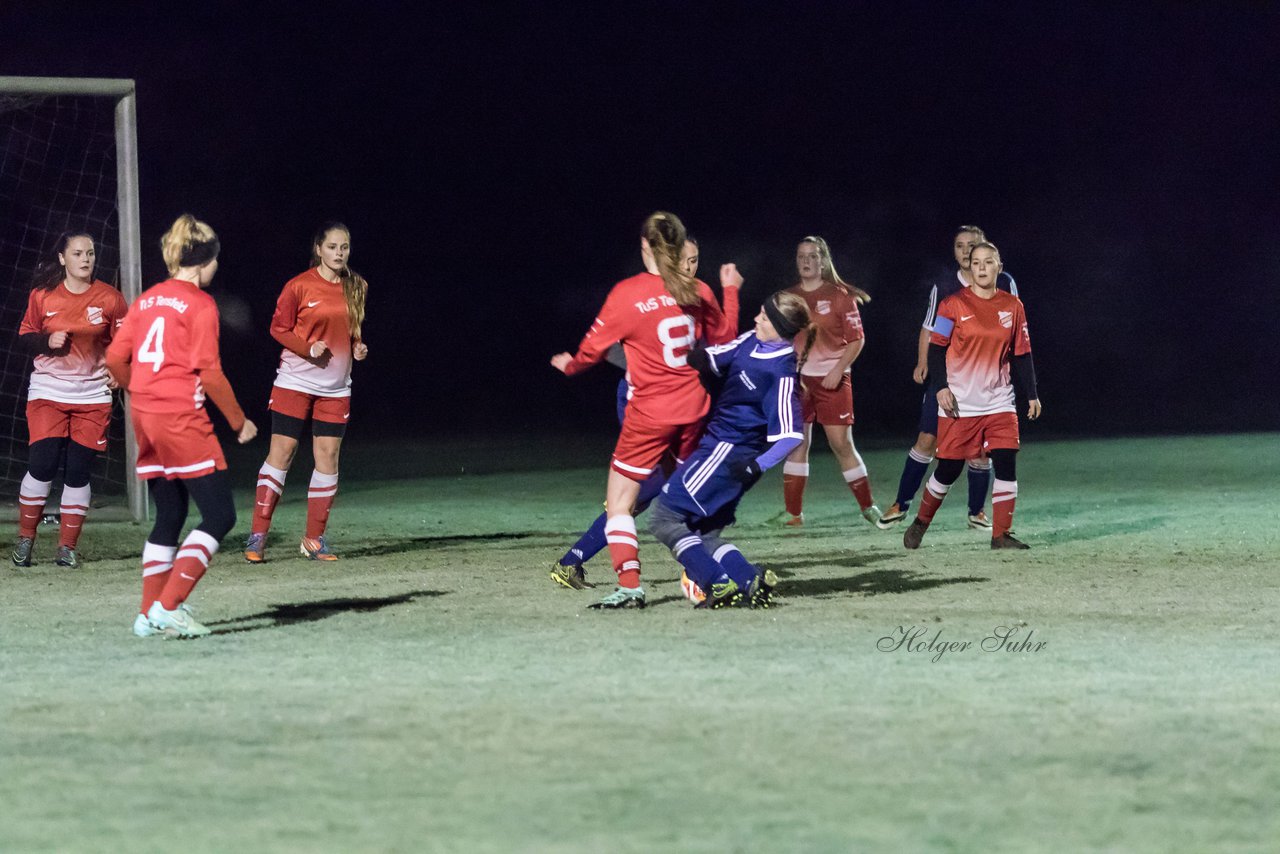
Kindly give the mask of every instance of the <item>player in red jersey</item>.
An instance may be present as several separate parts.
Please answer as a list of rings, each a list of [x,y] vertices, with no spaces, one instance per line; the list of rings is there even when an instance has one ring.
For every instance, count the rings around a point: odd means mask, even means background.
[[[620,342],[624,349],[632,391],[608,476],[605,532],[619,587],[594,607],[611,608],[645,607],[645,593],[640,584],[640,564],[633,510],[642,483],[668,454],[681,461],[696,445],[702,421],[709,408],[709,397],[688,359],[689,348],[698,337],[723,325],[723,314],[710,288],[687,274],[680,266],[680,253],[687,231],[676,215],[657,211],[645,220],[640,241],[645,272],[616,283],[575,355],[565,352],[552,356],[551,365],[569,376],[580,373],[601,360],[611,345]],[[740,287],[741,277],[733,264],[722,266],[721,280]]]
[[[342,223],[325,223],[312,240],[312,268],[288,281],[281,292],[271,324],[271,335],[284,347],[269,403],[272,416],[271,446],[258,476],[251,532],[243,554],[251,564],[265,560],[265,544],[272,518],[308,417],[312,426],[314,469],[309,483],[306,531],[300,543],[300,554],[312,560],[334,561],[338,557],[330,550],[325,534],[329,514],[336,495],[340,449],[350,413],[352,360],[363,360],[369,352],[361,336],[368,285],[364,278],[349,268],[350,232]]]
[[[917,516],[904,534],[904,547],[917,549],[935,513],[967,461],[984,453],[991,459],[994,474],[991,548],[1030,548],[1010,534],[1017,493],[1016,456],[1020,443],[1014,388],[1015,383],[1028,401],[1027,417],[1035,421],[1041,412],[1024,309],[1020,299],[996,287],[1003,268],[997,248],[989,242],[979,242],[970,252],[971,287],[961,289],[941,302],[931,332],[927,366],[931,389],[935,389],[939,410],[937,464],[921,502]]]
[[[156,507],[156,521],[143,550],[142,606],[132,628],[137,636],[200,637],[211,631],[194,619],[185,601],[235,522],[235,510],[225,461],[204,404],[206,395],[216,404],[242,444],[256,436],[256,425],[246,419],[221,368],[218,340],[220,320],[215,302],[204,290],[216,275],[219,241],[210,226],[184,213],[161,239],[162,253],[171,278],[148,289],[134,303],[107,352],[107,367],[120,385],[128,389],[138,449],[137,475],[146,480]],[[188,511],[188,497],[193,498],[201,515],[201,522],[177,545]]]
[[[809,475],[809,449],[814,422],[822,425],[828,442],[865,519],[873,523],[879,519],[880,509],[874,505],[866,467],[853,442],[854,411],[850,367],[862,350],[865,340],[858,304],[870,302],[870,296],[863,290],[842,280],[835,270],[828,243],[821,237],[809,236],[802,239],[797,248],[797,266],[800,282],[787,291],[805,299],[818,335],[802,371],[800,392],[804,413],[805,439],[788,457],[783,468],[785,514],[781,518],[788,527],[803,526],[803,495]]]
[[[76,547],[90,503],[90,477],[93,460],[106,448],[114,384],[105,367],[104,353],[128,308],[119,290],[93,278],[96,256],[92,236],[82,232],[65,232],[57,239],[54,252],[38,266],[18,335],[34,359],[25,414],[29,432],[29,457],[19,496],[19,534],[11,557],[15,566],[31,566],[35,538],[57,470],[65,452],[64,483],[60,504],[60,532],[55,564],[73,569],[81,564]]]

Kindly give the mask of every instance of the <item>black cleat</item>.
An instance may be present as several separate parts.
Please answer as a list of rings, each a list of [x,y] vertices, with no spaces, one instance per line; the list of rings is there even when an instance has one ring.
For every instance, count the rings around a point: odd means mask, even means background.
[[[1030,549],[1030,546],[1013,537],[1011,534],[1007,533],[998,537],[993,537],[991,541],[991,549]]]
[[[904,533],[903,542],[905,548],[913,550],[919,548],[929,524],[923,522],[917,517],[909,526]]]
[[[29,537],[20,537],[16,542],[11,557],[14,566],[24,567],[28,567],[32,565],[32,555],[34,543],[34,539]]]
[[[771,570],[764,570],[761,574],[757,575],[748,589],[746,597],[749,607],[753,609],[766,609],[772,606],[773,596],[779,582],[778,576]]]
[[[707,597],[695,607],[702,609],[717,609],[736,606],[744,602],[744,593],[734,580],[730,579],[726,581],[713,583],[705,592]]]

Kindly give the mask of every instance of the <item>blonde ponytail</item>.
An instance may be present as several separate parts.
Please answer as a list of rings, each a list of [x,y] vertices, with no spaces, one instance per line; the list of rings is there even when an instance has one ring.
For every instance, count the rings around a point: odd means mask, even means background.
[[[195,258],[204,258],[198,263],[205,263],[217,254],[217,235],[208,224],[198,220],[189,213],[179,216],[161,238],[161,247],[163,260],[170,275],[175,274],[182,266],[193,266],[189,263]],[[209,244],[209,250],[204,252],[192,252],[198,248]]]

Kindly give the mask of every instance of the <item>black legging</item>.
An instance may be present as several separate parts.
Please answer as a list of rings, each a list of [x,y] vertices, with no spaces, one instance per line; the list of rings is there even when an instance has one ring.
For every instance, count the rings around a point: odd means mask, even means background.
[[[995,479],[1005,481],[1016,481],[1016,457],[1017,451],[1013,449],[991,449],[988,454],[991,461]],[[933,475],[942,485],[949,486],[958,479],[964,468],[966,460],[960,459],[951,459],[939,458]]]
[[[156,520],[148,541],[160,546],[178,546],[182,528],[188,515],[188,497],[193,498],[201,515],[201,522],[195,527],[219,541],[235,526],[236,516],[233,498],[226,471],[222,470],[198,478],[176,479],[153,478],[147,484],[156,506]]]
[[[78,488],[88,485],[94,460],[100,451],[72,441],[65,437],[57,437],[40,440],[31,444],[29,450],[28,472],[36,479],[45,482],[52,481],[56,475],[65,449],[66,453],[66,460],[64,472],[64,486]]]

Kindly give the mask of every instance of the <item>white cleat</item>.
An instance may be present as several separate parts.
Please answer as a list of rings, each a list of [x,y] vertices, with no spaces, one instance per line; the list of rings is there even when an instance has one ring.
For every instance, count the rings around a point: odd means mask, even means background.
[[[160,630],[153,628],[145,615],[140,613],[136,617],[133,626],[133,632],[135,636],[142,638],[156,636],[161,634]]]
[[[157,599],[150,608],[147,615],[147,621],[152,630],[167,637],[174,638],[191,638],[207,636],[212,633],[208,627],[195,620],[189,609],[180,606],[173,610],[166,610]]]

